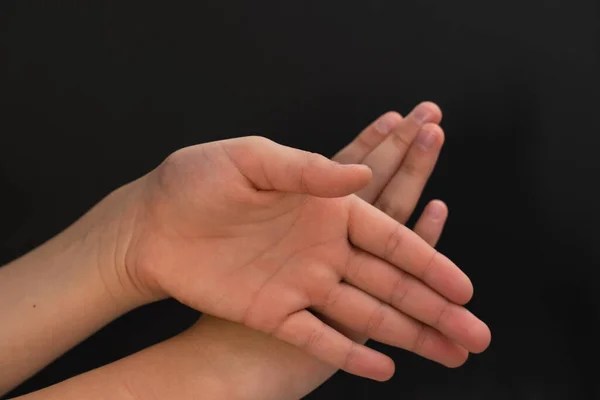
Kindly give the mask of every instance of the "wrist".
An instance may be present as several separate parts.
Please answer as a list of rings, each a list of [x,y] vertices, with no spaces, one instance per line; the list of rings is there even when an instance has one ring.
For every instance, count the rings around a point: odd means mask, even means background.
[[[87,279],[99,286],[104,293],[107,301],[111,302],[117,311],[126,312],[138,307],[161,299],[162,298],[142,284],[133,266],[128,264],[127,256],[132,240],[137,221],[143,213],[143,177],[141,179],[125,185],[109,194],[74,224],[64,232],[65,241],[69,243],[72,252],[85,259],[84,263],[88,270]]]

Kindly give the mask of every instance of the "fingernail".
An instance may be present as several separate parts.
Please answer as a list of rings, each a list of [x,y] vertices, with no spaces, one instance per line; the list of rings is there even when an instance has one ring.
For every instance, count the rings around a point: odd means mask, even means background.
[[[428,151],[432,149],[434,145],[435,141],[435,133],[431,131],[426,129],[422,129],[419,133],[417,137],[417,142],[423,150]]]
[[[414,109],[412,114],[414,119],[418,122],[422,124],[426,123],[427,122],[431,119],[432,115],[432,110],[427,106],[423,105],[419,105]]]
[[[395,117],[393,113],[387,113],[381,117],[375,122],[374,127],[376,131],[382,134],[386,135],[390,133],[393,129],[397,123],[397,119]]]

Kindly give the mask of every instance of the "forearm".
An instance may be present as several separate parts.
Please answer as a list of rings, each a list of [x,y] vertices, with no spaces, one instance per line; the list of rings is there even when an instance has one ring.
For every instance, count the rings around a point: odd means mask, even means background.
[[[141,398],[136,397],[129,387],[126,379],[122,376],[122,372],[120,368],[113,368],[116,363],[106,367],[97,369],[75,377],[41,390],[12,399],[27,400],[79,400],[83,399],[88,400],[141,400]]]
[[[177,344],[183,348],[190,347],[200,353],[200,358],[191,359],[187,375],[191,380],[198,369],[213,382],[217,381],[226,389],[227,399],[238,400],[297,400],[314,390],[335,373],[336,369],[320,361],[295,347],[271,337],[261,332],[255,331],[244,326],[208,316],[203,316],[200,321],[181,336]],[[189,393],[187,397],[176,397],[183,399],[196,397],[200,392]]]
[[[299,399],[317,387],[334,372],[332,368],[322,364],[289,345],[271,338],[264,334],[233,323],[209,317],[204,317],[187,331],[171,339],[116,362],[21,398],[19,400],[73,400],[77,399],[104,400],[188,399],[269,400]]]
[[[95,230],[93,221],[102,216],[109,220],[109,209],[113,200],[110,196],[106,200],[68,229],[36,249],[0,269],[0,377],[0,395],[8,391],[112,320],[136,306],[135,301],[127,296],[123,296],[116,279],[97,265],[106,261],[98,251],[98,243],[102,241],[105,231]]]

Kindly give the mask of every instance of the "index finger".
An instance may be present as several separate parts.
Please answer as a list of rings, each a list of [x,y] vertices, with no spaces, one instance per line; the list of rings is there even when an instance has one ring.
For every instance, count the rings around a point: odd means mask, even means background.
[[[349,240],[354,245],[392,264],[414,276],[451,301],[457,304],[465,304],[471,299],[473,292],[473,287],[469,278],[451,261],[428,244],[416,234],[406,227],[376,208],[354,195],[354,201],[350,210],[348,229]]]
[[[433,103],[428,102],[424,102],[415,107],[387,136],[384,141],[365,158],[362,163],[369,166],[373,172],[373,178],[371,184],[358,193],[361,198],[365,199],[369,202],[373,202],[380,194],[382,190],[394,175],[402,163],[406,154],[411,146],[414,139],[425,123],[432,123],[436,124],[440,122],[442,117],[440,108]]]

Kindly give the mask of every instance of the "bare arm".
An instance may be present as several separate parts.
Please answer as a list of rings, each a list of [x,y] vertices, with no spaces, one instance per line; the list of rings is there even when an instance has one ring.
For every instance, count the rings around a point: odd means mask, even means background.
[[[120,206],[124,201],[121,191],[117,191],[109,196],[78,222],[43,245],[0,269],[0,321],[4,321],[0,330],[0,395],[7,392],[115,318],[140,305],[142,301],[127,294],[132,292],[123,288],[117,278],[100,266],[108,263],[97,250],[97,245],[109,231],[119,228],[110,223],[119,214]],[[102,231],[93,222],[98,220],[104,221]]]
[[[203,317],[193,328],[171,339],[116,362],[73,378],[53,386],[19,398],[21,400],[78,400],[83,398],[93,400],[192,399],[200,398],[211,399],[250,399],[263,400],[298,399],[322,383],[332,372],[330,368],[291,346],[266,336],[262,333],[226,321]]]
[[[243,326],[210,317],[205,317],[184,334],[113,364],[25,397],[29,399],[82,397],[91,398],[106,396],[115,399],[118,393],[123,399],[136,398],[194,398],[200,393],[206,398],[275,399],[298,398],[313,390],[336,371],[291,346]],[[389,157],[382,166],[375,163],[390,151],[391,138],[381,143],[385,136],[377,133],[371,125],[359,139],[337,156],[340,162],[365,162],[374,170],[377,180],[361,195],[404,223],[409,217],[438,155],[443,139],[442,131],[438,131],[429,154],[415,144],[407,154],[398,153],[396,157]],[[416,227],[416,231],[432,245],[437,241],[446,217],[446,207],[438,202],[430,205]],[[367,339],[354,333],[355,340],[363,342]],[[398,135],[406,135],[406,131],[394,131]],[[368,155],[376,162],[369,162]]]

